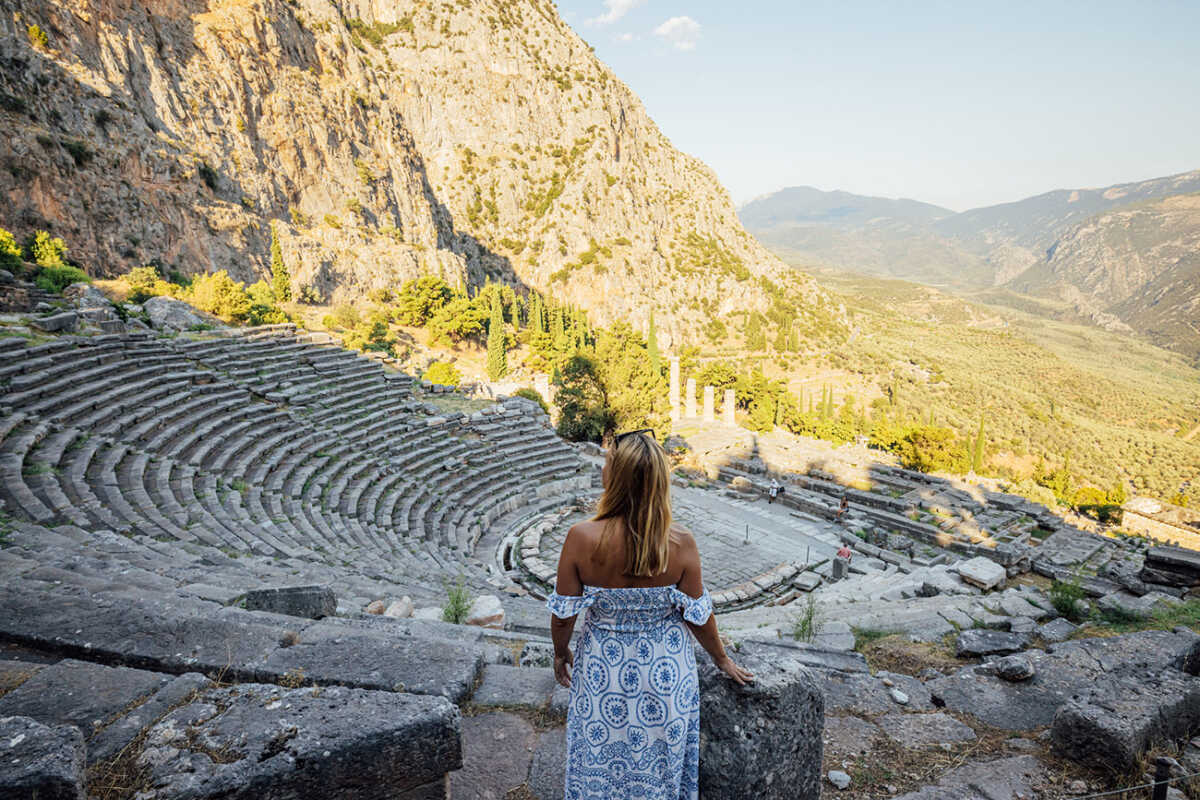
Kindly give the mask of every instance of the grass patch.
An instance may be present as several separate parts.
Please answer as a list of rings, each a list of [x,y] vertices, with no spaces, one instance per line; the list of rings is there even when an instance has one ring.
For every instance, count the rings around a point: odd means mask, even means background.
[[[1048,591],[1048,596],[1058,613],[1072,621],[1077,622],[1083,618],[1083,612],[1081,604],[1086,594],[1081,584],[1081,576],[1076,573],[1066,581],[1055,580]]]
[[[821,626],[815,597],[810,593],[807,597],[802,611],[799,616],[795,619],[793,629],[793,636],[795,640],[811,643],[819,631]]]
[[[855,650],[864,656],[872,672],[884,671],[903,674],[914,675],[925,669],[930,668],[942,671],[958,668],[969,662],[954,657],[952,646],[942,643],[911,642],[905,635],[876,631],[863,631],[855,630],[856,640]]]
[[[1109,637],[1122,634],[1146,630],[1164,630],[1168,631],[1181,626],[1200,633],[1200,599],[1190,599],[1177,606],[1158,609],[1148,617],[1139,617],[1118,611],[1108,610],[1097,610],[1090,619],[1073,632],[1071,639],[1098,637]]]

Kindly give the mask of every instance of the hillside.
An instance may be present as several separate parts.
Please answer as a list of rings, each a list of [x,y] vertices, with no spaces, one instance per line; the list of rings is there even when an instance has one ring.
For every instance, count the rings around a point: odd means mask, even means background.
[[[1045,301],[1031,304],[1064,321],[1086,321],[1118,332],[1134,332],[1157,344],[1194,357],[1200,353],[1195,317],[1196,192],[1200,190],[1200,170],[1175,176],[1103,188],[1054,191],[1017,202],[939,216],[929,213],[934,207],[909,201],[892,201],[833,192],[801,204],[795,198],[812,198],[811,191],[786,189],[747,205],[740,214],[750,230],[792,264],[808,269],[821,264],[860,273],[899,278],[967,292],[998,287]],[[842,213],[818,214],[822,202],[835,203]],[[1010,297],[1003,302],[1032,305]]]
[[[0,25],[0,109],[8,135],[0,145],[0,193],[8,201],[2,224],[22,236],[42,227],[65,239],[76,261],[107,277],[147,263],[190,275],[224,269],[243,282],[266,274],[272,225],[277,230],[296,291],[325,302],[350,300],[429,271],[461,286],[494,279],[542,289],[590,310],[600,324],[622,317],[644,325],[653,304],[664,344],[731,310],[780,308],[779,325],[799,324],[804,332],[838,328],[828,313],[811,310],[818,293],[811,281],[790,271],[743,230],[728,196],[707,166],[671,147],[638,100],[563,22],[551,3],[534,0],[370,3],[365,0],[191,0],[128,3],[111,0],[21,0]]]

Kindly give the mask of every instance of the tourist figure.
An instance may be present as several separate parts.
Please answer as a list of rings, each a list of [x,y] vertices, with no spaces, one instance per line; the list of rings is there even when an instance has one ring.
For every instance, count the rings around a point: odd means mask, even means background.
[[[769,504],[773,503],[782,490],[782,486],[773,478],[768,488]]]
[[[852,560],[853,553],[851,549],[844,541],[836,554],[838,558],[843,559],[849,564]]]
[[[848,497],[844,494],[842,494],[838,511],[837,510],[836,521],[840,523],[848,511],[849,507]]]
[[[699,697],[695,655],[689,629],[722,672],[741,685],[754,677],[731,660],[719,638],[711,600],[703,584],[699,552],[692,534],[672,524],[670,501],[670,467],[661,446],[644,430],[618,435],[609,448],[602,474],[604,490],[594,518],[574,525],[567,534],[558,565],[556,590],[549,599],[556,679],[569,689],[565,800],[694,800],[698,797]],[[579,613],[585,614],[574,654],[568,645]]]

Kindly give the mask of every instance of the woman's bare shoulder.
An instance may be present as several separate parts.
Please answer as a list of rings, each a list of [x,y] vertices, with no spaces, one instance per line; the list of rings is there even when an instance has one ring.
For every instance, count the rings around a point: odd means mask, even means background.
[[[604,522],[595,520],[584,520],[572,525],[567,534],[567,542],[574,542],[585,543],[594,542],[602,535],[604,528]]]

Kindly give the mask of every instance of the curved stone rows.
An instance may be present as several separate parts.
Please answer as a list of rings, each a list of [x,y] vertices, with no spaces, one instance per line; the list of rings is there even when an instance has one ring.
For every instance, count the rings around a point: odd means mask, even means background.
[[[575,451],[552,434],[527,400],[509,401],[473,415],[443,414],[414,395],[409,377],[286,325],[229,334],[161,339],[147,333],[62,339],[29,346],[19,339],[0,342],[0,380],[8,380],[0,406],[0,496],[8,513],[44,525],[70,525],[271,558],[374,570],[417,599],[441,599],[446,581],[461,579],[476,592],[515,586],[472,554],[484,530],[531,500],[564,494],[591,484],[593,477]]]

